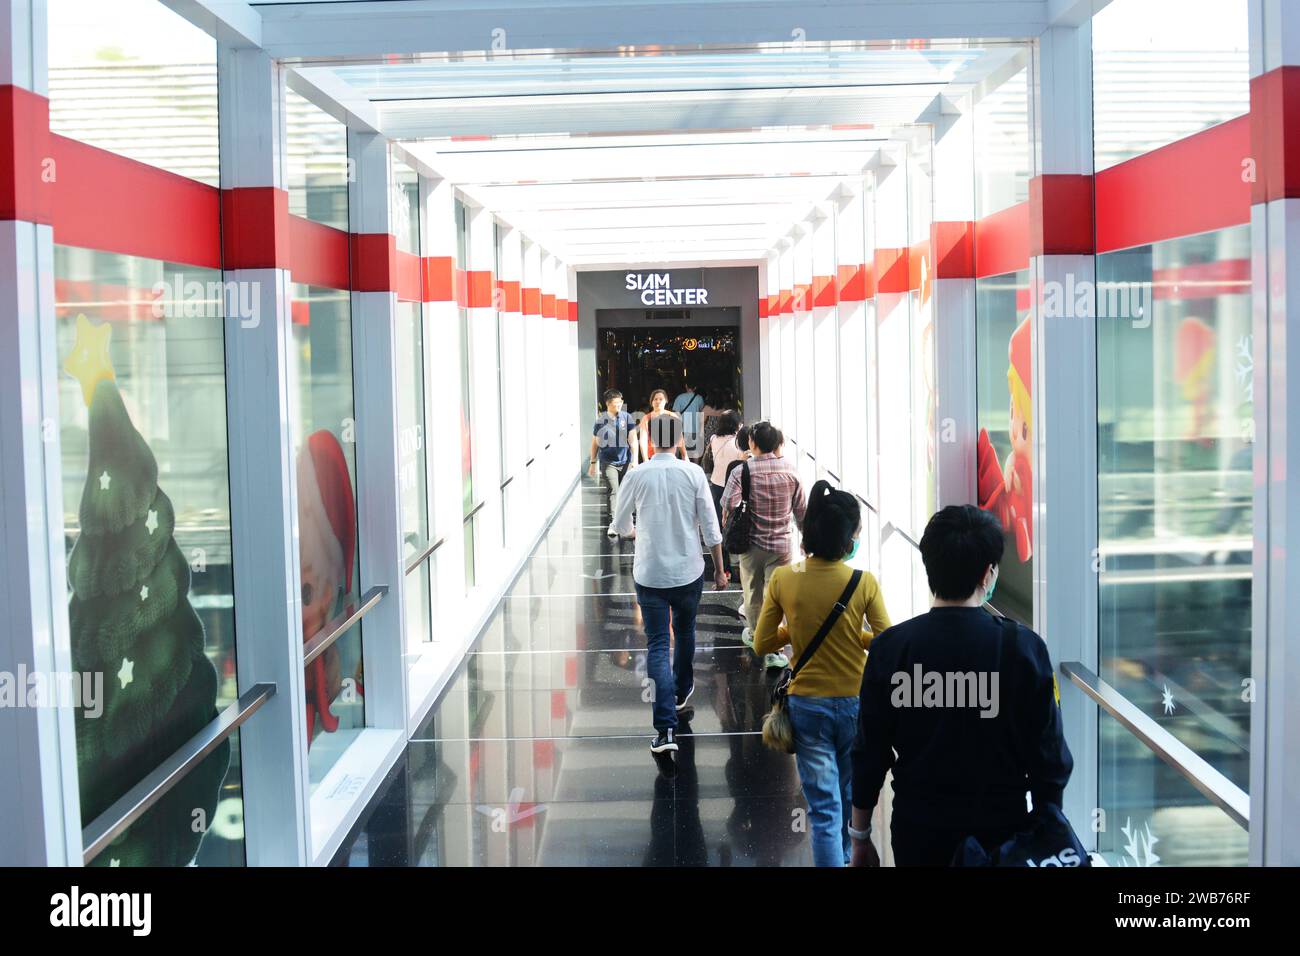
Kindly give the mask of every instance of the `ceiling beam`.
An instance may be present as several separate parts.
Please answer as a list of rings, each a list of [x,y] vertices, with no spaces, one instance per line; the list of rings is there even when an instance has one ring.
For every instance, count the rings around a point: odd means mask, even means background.
[[[796,48],[806,43],[845,40],[893,40],[963,38],[1036,38],[1049,26],[1047,0],[822,0],[814,4],[784,0],[584,0],[541,4],[520,0],[486,4],[478,0],[388,0],[384,2],[346,2],[261,6],[264,48],[279,58],[372,58],[395,54],[478,51],[488,57],[513,50],[605,50],[621,48],[726,46],[739,44],[780,43]]]
[[[208,33],[220,42],[231,48],[256,48],[262,45],[262,17],[258,10],[243,0],[161,0],[162,4]]]

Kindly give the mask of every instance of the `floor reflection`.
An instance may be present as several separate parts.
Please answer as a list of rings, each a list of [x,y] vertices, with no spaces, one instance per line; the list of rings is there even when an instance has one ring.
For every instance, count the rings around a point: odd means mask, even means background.
[[[685,866],[810,865],[803,800],[793,758],[764,749],[759,733],[775,674],[766,674],[740,642],[739,589],[703,595],[697,625],[696,686],[692,711],[679,732],[680,749],[672,777],[659,773],[647,747],[653,735],[640,615],[633,595],[631,542],[610,542],[603,533],[608,521],[601,493],[584,481],[559,514],[481,636],[333,862],[340,866]]]

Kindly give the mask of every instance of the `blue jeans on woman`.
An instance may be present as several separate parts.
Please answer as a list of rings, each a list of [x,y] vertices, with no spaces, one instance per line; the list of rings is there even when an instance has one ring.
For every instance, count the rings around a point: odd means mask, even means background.
[[[843,867],[850,861],[851,847],[848,831],[852,811],[851,792],[852,769],[850,751],[857,729],[860,697],[815,697],[790,694],[787,699],[796,750],[796,763],[809,811],[814,865],[820,867]]]

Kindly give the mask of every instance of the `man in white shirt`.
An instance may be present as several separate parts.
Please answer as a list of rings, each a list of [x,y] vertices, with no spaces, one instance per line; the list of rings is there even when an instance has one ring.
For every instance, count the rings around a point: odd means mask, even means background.
[[[658,451],[649,461],[629,472],[619,491],[613,526],[616,532],[625,535],[632,531],[632,515],[637,514],[633,575],[647,638],[647,669],[654,688],[653,723],[658,734],[651,746],[652,754],[667,756],[679,749],[674,737],[679,715],[692,693],[696,614],[703,587],[704,561],[700,546],[700,536],[713,555],[715,590],[724,590],[730,580],[721,556],[722,537],[705,476],[701,468],[678,459],[672,451]],[[682,437],[682,419],[667,411],[650,421],[650,439],[656,449],[674,449]],[[676,644],[671,665],[669,660],[670,620]]]

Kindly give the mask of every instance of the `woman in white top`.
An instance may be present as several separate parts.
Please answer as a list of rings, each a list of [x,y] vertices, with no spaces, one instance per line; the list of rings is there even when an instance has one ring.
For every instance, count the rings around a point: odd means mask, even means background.
[[[710,476],[710,488],[721,528],[721,497],[725,486],[729,464],[747,456],[749,449],[740,447],[737,441],[737,436],[741,428],[740,416],[734,411],[724,411],[718,417],[717,429],[709,440],[709,450],[712,454],[713,466]],[[723,556],[725,562],[729,563],[724,541]]]

